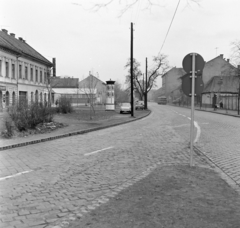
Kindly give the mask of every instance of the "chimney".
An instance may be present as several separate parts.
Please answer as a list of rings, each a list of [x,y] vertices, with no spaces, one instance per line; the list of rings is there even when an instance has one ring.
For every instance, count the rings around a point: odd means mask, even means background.
[[[14,33],[10,33],[10,37],[11,36],[15,38],[15,34]]]
[[[53,77],[56,77],[56,58],[54,58],[52,59],[53,67]]]
[[[221,55],[219,56],[223,58],[223,54],[219,54]]]
[[[7,34],[8,34],[8,30],[4,29],[2,29],[3,32]]]
[[[21,41],[23,40],[22,37],[17,38]]]
[[[229,62],[229,59],[227,59],[227,62]]]

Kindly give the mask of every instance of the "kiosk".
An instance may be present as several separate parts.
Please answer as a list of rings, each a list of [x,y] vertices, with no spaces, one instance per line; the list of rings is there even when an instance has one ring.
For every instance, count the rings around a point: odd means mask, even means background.
[[[105,110],[108,111],[108,110],[113,111],[115,110],[114,99],[114,85],[115,81],[112,81],[111,79],[108,81],[106,81],[107,85],[106,94],[106,105]]]

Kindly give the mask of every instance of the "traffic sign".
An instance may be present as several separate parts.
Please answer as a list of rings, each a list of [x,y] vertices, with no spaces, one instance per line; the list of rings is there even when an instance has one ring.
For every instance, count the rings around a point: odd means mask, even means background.
[[[192,80],[191,73],[187,74],[182,77],[182,90],[185,95],[190,96],[191,96],[192,90]],[[204,84],[202,78],[202,76],[199,76],[195,77],[195,95],[201,95],[201,92],[202,94],[204,88]]]
[[[202,73],[205,63],[203,59],[200,54],[194,53],[190,53],[184,57],[183,62],[182,61],[183,68],[186,72],[187,74],[186,75],[182,77],[182,89],[184,93],[188,96],[191,96],[191,113],[190,140],[190,166],[194,165],[193,164],[193,149],[194,121],[194,99],[196,94],[200,95],[203,89],[203,86],[202,77],[198,76]]]
[[[195,54],[195,73],[197,73],[197,75],[201,74],[205,64],[205,62],[202,56],[196,53]],[[183,68],[184,69],[186,73],[188,73],[192,72],[192,65],[193,57],[193,53],[189,53],[191,54],[186,55],[183,60],[182,64]]]

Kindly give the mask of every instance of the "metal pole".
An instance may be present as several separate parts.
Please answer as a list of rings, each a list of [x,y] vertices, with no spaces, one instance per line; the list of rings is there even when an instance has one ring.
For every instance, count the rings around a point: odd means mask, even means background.
[[[190,137],[190,166],[193,166],[193,144],[194,128],[194,105],[195,89],[195,53],[192,53],[192,85],[191,102],[191,120]]]

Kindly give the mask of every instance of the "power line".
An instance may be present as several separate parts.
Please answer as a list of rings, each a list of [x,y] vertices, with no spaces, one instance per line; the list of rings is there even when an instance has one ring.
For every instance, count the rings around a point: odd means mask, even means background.
[[[164,45],[169,32],[174,19],[179,6],[181,0],[179,0],[176,8],[173,16],[170,24],[167,32],[164,40],[160,50],[158,54],[159,56],[161,52]]]

